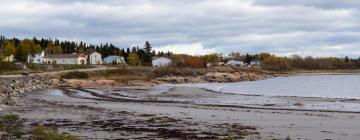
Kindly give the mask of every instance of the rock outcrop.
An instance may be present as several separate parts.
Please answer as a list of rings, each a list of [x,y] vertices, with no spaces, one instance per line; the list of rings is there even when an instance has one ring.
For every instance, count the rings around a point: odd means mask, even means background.
[[[0,104],[4,104],[11,105],[15,103],[16,102],[16,98],[26,93],[36,90],[47,88],[55,87],[59,86],[60,82],[58,80],[54,79],[49,79],[38,77],[21,77],[23,78],[0,79]]]
[[[269,78],[274,77],[274,75],[260,74],[244,72],[228,73],[210,72],[203,75],[194,77],[188,76],[170,76],[159,78],[156,79],[156,80],[169,83],[197,83],[214,82],[218,82],[222,83],[227,82],[233,82],[248,81],[252,81],[268,79]]]

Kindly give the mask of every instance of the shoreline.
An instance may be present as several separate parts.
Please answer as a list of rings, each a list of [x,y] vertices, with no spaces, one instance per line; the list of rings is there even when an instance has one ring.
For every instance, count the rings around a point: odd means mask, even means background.
[[[355,125],[360,119],[360,111],[333,110],[319,109],[301,109],[304,104],[315,102],[336,102],[340,100],[345,103],[360,103],[360,100],[339,98],[304,97],[290,96],[276,96],[270,98],[292,101],[288,103],[299,108],[280,108],[269,103],[251,105],[236,105],[201,103],[195,103],[191,102],[221,95],[221,93],[201,88],[190,87],[170,89],[158,95],[146,95],[152,92],[160,92],[148,90],[165,82],[160,82],[135,80],[124,83],[116,83],[112,80],[101,80],[75,79],[70,81],[54,79],[46,79],[35,82],[36,83],[47,81],[50,89],[39,88],[17,95],[18,105],[0,108],[0,115],[12,113],[20,116],[25,123],[25,127],[32,127],[36,125],[55,126],[61,131],[75,135],[82,139],[115,139],[119,138],[130,139],[146,139],[150,138],[175,139],[223,139],[231,137],[249,139],[269,139],[273,138],[282,139],[289,136],[293,139],[347,139],[357,138],[360,133],[351,130],[359,130],[360,126]],[[240,95],[249,96],[248,100],[258,97],[262,98],[262,95]],[[53,90],[59,89],[65,93],[59,94]],[[272,78],[280,75],[276,75],[266,78]],[[229,76],[220,76],[221,79]],[[229,95],[239,95],[230,93]],[[297,105],[293,103],[302,103]]]
[[[62,132],[70,133],[77,136],[81,139],[94,139],[95,137],[103,139],[114,139],[119,138],[134,139],[136,138],[143,139],[156,137],[157,138],[189,139],[194,138],[222,139],[237,131],[234,136],[235,138],[256,139],[266,139],[273,138],[282,139],[289,136],[293,139],[322,139],[326,138],[333,139],[350,139],[358,137],[358,132],[352,131],[360,129],[356,122],[360,122],[360,114],[351,112],[339,112],[279,109],[263,108],[241,107],[238,106],[197,104],[173,102],[145,102],[133,99],[121,100],[114,97],[117,94],[102,94],[103,91],[77,90],[69,92],[65,90],[63,95],[51,90],[41,90],[20,98],[21,104],[16,106],[7,108],[0,112],[0,114],[9,111],[18,115],[25,120],[27,126],[32,126],[36,124],[55,125]],[[205,96],[215,96],[219,93],[212,93],[202,89],[190,88],[179,88],[160,95],[146,97],[151,100],[157,98],[172,98],[176,99],[189,98],[201,99]],[[136,93],[141,95],[148,92],[145,87],[119,87],[112,90],[117,92]],[[186,128],[198,128],[198,131],[192,130],[190,131]],[[126,99],[132,96],[117,96]],[[145,125],[141,125],[135,122],[144,122]],[[132,130],[136,130],[139,133],[134,134]],[[115,135],[118,133],[127,135]],[[192,137],[184,137],[185,134]],[[236,135],[239,134],[244,134],[246,131],[246,135]],[[199,129],[203,127],[207,129]]]

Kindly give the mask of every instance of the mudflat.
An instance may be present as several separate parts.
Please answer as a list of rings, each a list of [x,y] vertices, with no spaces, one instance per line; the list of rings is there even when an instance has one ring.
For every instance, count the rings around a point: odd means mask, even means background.
[[[110,89],[49,89],[34,92],[23,97],[19,98],[19,105],[12,107],[5,107],[0,110],[1,114],[10,113],[18,114],[22,118],[27,128],[39,124],[58,127],[60,131],[73,134],[82,139],[188,139],[222,139],[226,138],[245,139],[270,139],[272,138],[283,139],[288,136],[292,139],[357,139],[360,135],[360,112],[354,112],[310,110],[275,108],[221,105],[197,102],[194,101],[214,96],[220,96],[217,93],[198,88],[174,88],[167,90],[160,90],[154,91],[151,87],[122,87]],[[312,103],[318,100],[311,98]],[[301,98],[296,98],[297,101],[302,101]],[[323,100],[319,98],[319,103]]]

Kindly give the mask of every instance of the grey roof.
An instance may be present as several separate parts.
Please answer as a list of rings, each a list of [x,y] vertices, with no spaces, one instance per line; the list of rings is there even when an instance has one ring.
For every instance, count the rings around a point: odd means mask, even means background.
[[[51,54],[53,55],[48,55],[44,57],[46,58],[77,58],[81,56],[83,54]]]

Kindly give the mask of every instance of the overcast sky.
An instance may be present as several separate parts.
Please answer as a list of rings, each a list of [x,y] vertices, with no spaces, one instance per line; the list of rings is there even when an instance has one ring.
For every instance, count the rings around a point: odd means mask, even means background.
[[[47,37],[78,41],[82,40],[87,42],[96,44],[108,42],[120,47],[128,47],[134,45],[143,45],[147,39],[158,50],[169,50],[181,53],[195,54],[214,53],[227,53],[233,51],[238,51],[244,53],[270,52],[279,55],[299,54],[303,56],[311,55],[316,56],[343,56],[360,57],[360,1],[356,0],[0,0],[0,34],[10,37],[26,38],[31,37]]]

